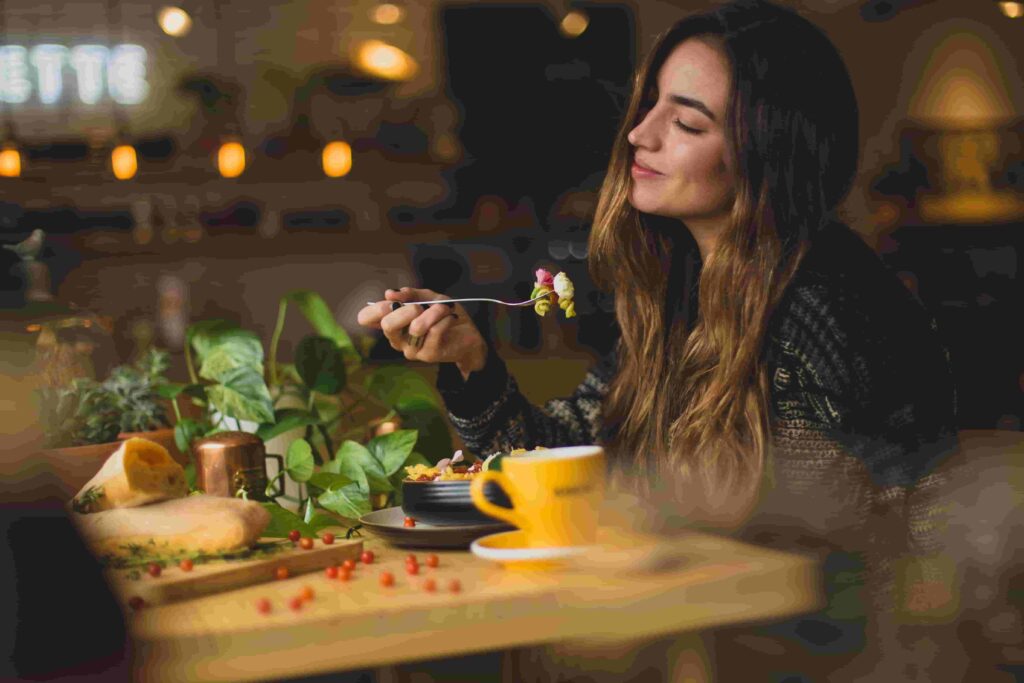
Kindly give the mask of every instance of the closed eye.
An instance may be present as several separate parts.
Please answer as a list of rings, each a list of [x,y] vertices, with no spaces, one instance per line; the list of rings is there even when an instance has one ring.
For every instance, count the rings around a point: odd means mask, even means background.
[[[681,121],[677,119],[673,121],[677,127],[690,134],[697,135],[703,134],[706,131],[688,126],[681,122]]]

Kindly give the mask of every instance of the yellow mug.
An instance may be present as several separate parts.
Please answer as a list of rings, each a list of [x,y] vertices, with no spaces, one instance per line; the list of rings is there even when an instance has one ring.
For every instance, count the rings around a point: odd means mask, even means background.
[[[572,546],[593,544],[596,540],[599,508],[605,492],[606,475],[605,454],[600,446],[578,446],[544,449],[501,459],[501,472],[489,470],[480,473],[472,479],[470,490],[472,501],[482,512],[521,528],[530,547]],[[497,506],[485,498],[484,489],[488,482],[494,482],[503,488],[512,504],[512,509]]]

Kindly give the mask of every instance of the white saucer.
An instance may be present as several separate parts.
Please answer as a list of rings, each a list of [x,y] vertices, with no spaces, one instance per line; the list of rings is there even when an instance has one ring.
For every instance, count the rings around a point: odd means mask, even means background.
[[[525,535],[520,529],[485,536],[474,540],[470,546],[471,552],[478,557],[511,567],[524,568],[548,568],[556,565],[561,561],[584,554],[594,548],[589,546],[530,547],[526,545]]]

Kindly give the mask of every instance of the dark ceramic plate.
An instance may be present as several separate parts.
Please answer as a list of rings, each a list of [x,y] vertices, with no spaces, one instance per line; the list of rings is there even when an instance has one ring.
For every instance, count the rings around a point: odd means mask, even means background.
[[[414,527],[404,527],[405,512],[400,507],[392,507],[372,512],[362,516],[359,521],[369,531],[391,544],[399,547],[416,548],[465,548],[478,538],[513,528],[493,520],[485,524],[457,526],[434,526],[420,522]]]
[[[454,525],[505,524],[481,511],[474,504],[470,496],[470,480],[457,480],[455,481],[402,481],[402,509],[407,516],[413,517],[416,521],[438,526]],[[485,497],[492,503],[501,507],[511,508],[511,503],[502,489],[493,483],[488,483],[484,491]]]

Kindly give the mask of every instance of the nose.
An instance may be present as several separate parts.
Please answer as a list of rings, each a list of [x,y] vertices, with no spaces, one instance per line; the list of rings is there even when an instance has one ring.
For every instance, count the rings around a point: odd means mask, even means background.
[[[654,149],[657,145],[657,139],[652,122],[652,112],[649,111],[642,115],[639,121],[627,135],[628,142],[635,147],[642,147],[646,149]]]

